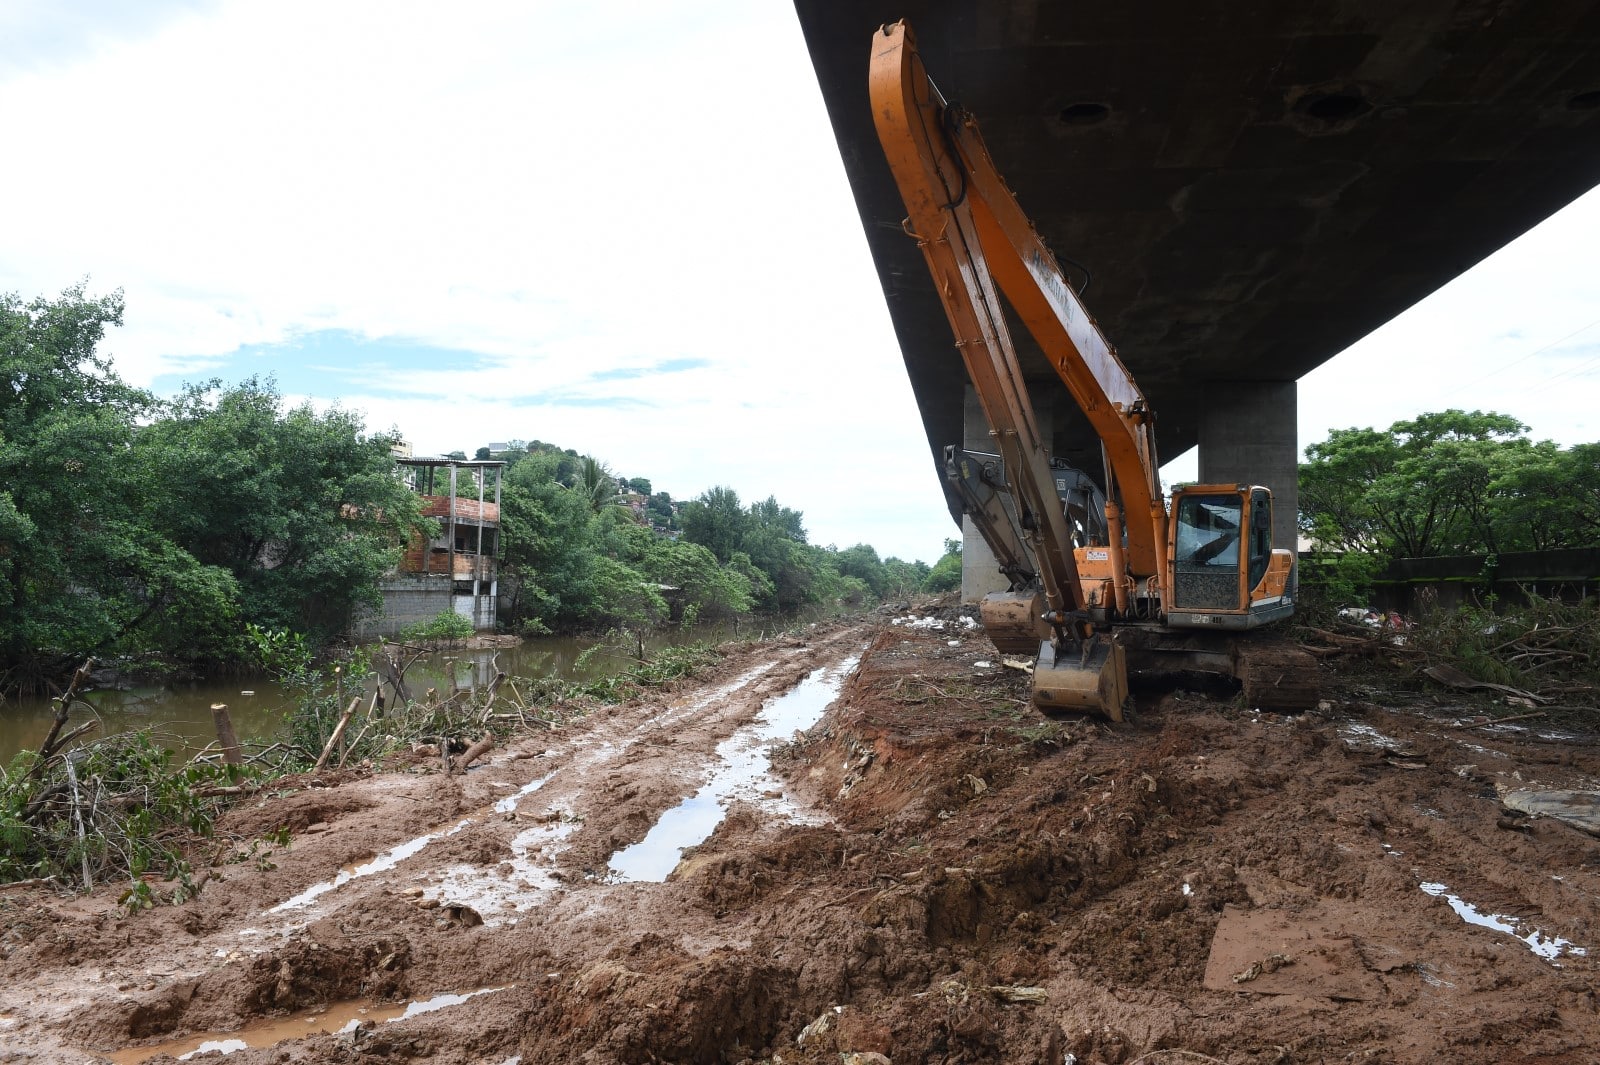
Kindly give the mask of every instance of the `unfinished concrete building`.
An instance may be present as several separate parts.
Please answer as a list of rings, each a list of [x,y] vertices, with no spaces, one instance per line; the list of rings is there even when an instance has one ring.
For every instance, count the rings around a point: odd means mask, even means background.
[[[503,461],[405,457],[396,460],[409,485],[423,497],[422,513],[440,523],[438,535],[426,542],[416,537],[407,547],[398,570],[381,583],[382,609],[356,623],[357,637],[391,636],[449,610],[472,620],[475,630],[489,630],[495,627],[498,596],[497,560],[500,544],[500,500]]]

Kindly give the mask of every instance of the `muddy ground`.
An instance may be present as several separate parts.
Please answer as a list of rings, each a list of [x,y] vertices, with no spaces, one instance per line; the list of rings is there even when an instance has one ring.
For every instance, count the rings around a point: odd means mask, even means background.
[[[1508,789],[1600,787],[1596,736],[1554,732],[1537,720],[1492,728],[1454,726],[1492,707],[1368,665],[1323,663],[1330,698],[1318,712],[1290,718],[1256,712],[1226,692],[1144,692],[1130,724],[1043,720],[1024,706],[1024,681],[946,607],[943,629],[875,618],[733,652],[711,678],[514,742],[462,777],[441,775],[432,760],[400,772],[306,776],[238,806],[221,825],[235,861],[217,867],[197,898],[128,915],[113,889],[70,900],[36,887],[0,891],[0,1061],[159,1061],[231,1038],[251,1043],[229,1062],[1074,1062],[1600,1062],[1594,950],[1600,949],[1600,841],[1560,820],[1511,815],[1499,800]],[[833,677],[842,690],[818,722],[782,736],[767,774],[753,758],[755,717],[801,682],[820,710]],[[677,846],[636,848],[663,816],[707,786],[723,788],[673,816],[726,816],[669,874]],[[282,827],[292,836],[285,848],[262,839]]]

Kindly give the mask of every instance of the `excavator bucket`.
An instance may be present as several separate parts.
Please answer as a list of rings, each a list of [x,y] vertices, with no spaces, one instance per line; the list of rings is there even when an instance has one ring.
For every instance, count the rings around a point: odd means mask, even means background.
[[[985,633],[998,650],[1004,654],[1030,655],[1048,635],[1048,628],[1040,619],[1046,607],[1043,595],[1037,591],[1023,592],[993,592],[984,597],[980,605],[980,620]]]
[[[1033,704],[1046,714],[1065,711],[1098,713],[1114,721],[1123,721],[1123,709],[1129,697],[1125,649],[1105,634],[1098,634],[1085,641],[1080,649],[1065,645],[1058,651],[1053,641],[1043,641],[1033,675]]]

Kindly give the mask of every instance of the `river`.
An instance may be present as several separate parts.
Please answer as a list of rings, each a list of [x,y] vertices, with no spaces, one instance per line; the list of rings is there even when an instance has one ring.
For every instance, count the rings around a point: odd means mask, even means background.
[[[75,703],[67,728],[98,718],[100,724],[86,739],[143,729],[151,730],[158,742],[186,756],[216,741],[210,706],[225,703],[241,742],[267,744],[281,733],[291,700],[278,682],[266,677],[90,691],[84,696],[93,709]],[[580,665],[579,657],[599,641],[592,638],[545,637],[527,640],[515,646],[480,650],[448,649],[429,654],[411,666],[406,675],[408,685],[419,695],[430,687],[448,691],[452,669],[461,687],[489,682],[498,667],[513,677],[557,677],[569,680],[592,680],[623,670],[632,660],[599,651]],[[7,763],[21,749],[36,749],[48,734],[53,718],[48,699],[0,702],[0,764]],[[730,638],[733,634],[729,628],[704,626],[686,630],[663,630],[646,639],[649,648]],[[749,621],[740,627],[747,636],[760,631]]]

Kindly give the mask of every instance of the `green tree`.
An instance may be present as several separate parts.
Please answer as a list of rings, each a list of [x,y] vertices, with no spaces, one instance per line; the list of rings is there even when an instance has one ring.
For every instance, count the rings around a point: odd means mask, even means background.
[[[841,575],[858,579],[866,585],[873,598],[881,599],[889,585],[889,575],[885,566],[872,546],[865,544],[858,544],[837,553],[836,564]]]
[[[959,589],[961,585],[962,571],[962,541],[955,539],[946,539],[944,543],[945,553],[930,569],[922,584],[922,591],[929,593],[942,593]]]
[[[642,561],[641,570],[651,580],[679,589],[682,597],[684,623],[724,618],[750,612],[754,604],[751,578],[733,563],[720,564],[709,550],[700,545],[661,538],[656,540]]]
[[[237,605],[228,575],[208,569],[185,550],[142,522],[138,504],[156,488],[130,458],[138,424],[155,410],[153,397],[120,381],[98,349],[108,327],[122,323],[122,293],[90,298],[81,283],[55,298],[24,301],[15,294],[0,295],[0,689],[34,685],[85,655],[143,646],[163,620],[198,644],[211,644],[231,622]]]
[[[584,456],[577,470],[577,480],[572,486],[574,490],[580,493],[591,511],[598,512],[612,500],[616,493],[615,481],[603,464],[591,456]]]
[[[597,594],[591,565],[599,550],[588,502],[581,494],[564,486],[558,479],[562,456],[558,452],[542,451],[523,460],[506,474],[502,488],[502,568],[510,601],[504,604],[515,623],[553,630],[580,629],[593,623]]]
[[[679,518],[685,540],[707,547],[720,562],[727,562],[735,551],[741,550],[751,525],[750,519],[743,509],[737,493],[731,488],[718,486],[707,490],[695,499],[682,505]]]
[[[1307,449],[1308,461],[1300,467],[1301,529],[1326,547],[1407,557],[1509,550],[1529,546],[1523,537],[1507,538],[1513,527],[1504,520],[1505,487],[1516,469],[1537,457],[1535,448],[1523,435],[1527,426],[1501,414],[1452,410],[1394,423],[1386,432],[1370,429],[1335,430],[1328,440]]]
[[[1498,542],[1522,544],[1534,550],[1589,546],[1600,543],[1600,443],[1583,444],[1564,451],[1548,440],[1532,444],[1517,462],[1501,467],[1488,488],[1497,502],[1495,517]]]
[[[929,565],[919,560],[908,562],[892,556],[884,561],[884,567],[886,582],[883,597],[905,597],[916,593],[921,590],[931,571]]]
[[[319,413],[307,403],[287,410],[274,383],[253,378],[229,388],[216,381],[188,386],[134,441],[133,456],[151,490],[142,501],[142,521],[205,564],[225,570],[238,583],[244,614],[259,626],[300,631],[322,641],[346,631],[357,608],[378,605],[377,581],[395,566],[408,536],[431,533],[431,524],[420,517],[420,499],[402,484],[390,451],[391,435],[367,433],[359,415],[336,408]]]
[[[670,495],[664,491],[650,495],[646,508],[646,512],[652,524],[668,530],[677,528],[677,522]]]

